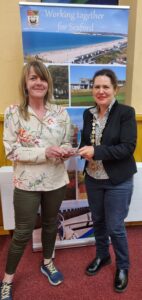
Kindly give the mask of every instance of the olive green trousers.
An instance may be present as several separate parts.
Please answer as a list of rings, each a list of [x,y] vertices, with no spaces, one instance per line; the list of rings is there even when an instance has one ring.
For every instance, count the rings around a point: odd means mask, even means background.
[[[33,229],[35,228],[35,225],[39,208],[41,205],[41,219],[42,233],[41,237],[43,250],[43,257],[48,259],[52,257],[52,254],[54,250],[55,243],[57,231],[57,218],[60,206],[65,197],[66,185],[58,189],[50,191],[28,191],[22,190],[15,188],[14,193],[14,200],[15,222],[15,228],[10,247],[8,252],[8,256],[6,266],[6,274],[14,274],[16,270],[18,264],[23,254],[25,248],[32,236]]]

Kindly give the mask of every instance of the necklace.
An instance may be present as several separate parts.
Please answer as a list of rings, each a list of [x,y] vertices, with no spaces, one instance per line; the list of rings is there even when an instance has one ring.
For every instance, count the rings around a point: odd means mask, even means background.
[[[100,145],[101,140],[102,136],[102,133],[106,123],[106,118],[104,118],[101,120],[101,124],[96,128],[97,123],[96,122],[95,114],[93,114],[92,127],[91,133],[90,136],[90,141],[92,146],[96,145]],[[93,173],[98,171],[99,169],[99,164],[96,160],[90,159],[88,163],[88,166],[91,172],[93,172]]]
[[[92,145],[95,145],[95,126],[96,124],[95,115],[93,115],[92,128],[92,130],[90,136],[90,140]]]
[[[90,141],[92,146],[96,145],[95,144],[96,139],[95,138],[95,134],[96,134],[95,130],[96,122],[95,116],[93,113],[92,128],[90,136]],[[96,171],[96,161],[95,161],[92,159],[90,159],[88,163],[88,165],[89,169],[93,171],[93,172]]]

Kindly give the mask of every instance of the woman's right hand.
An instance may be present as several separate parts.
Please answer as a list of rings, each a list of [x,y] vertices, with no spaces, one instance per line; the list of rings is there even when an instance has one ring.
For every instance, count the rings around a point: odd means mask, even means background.
[[[70,148],[65,148],[57,146],[53,146],[46,148],[45,152],[46,158],[62,158],[60,159],[69,158],[71,156],[72,156],[75,154],[74,151],[75,153],[74,149]]]
[[[58,146],[50,146],[52,147],[47,147],[45,151],[46,158],[61,158],[62,156],[62,148]]]
[[[92,146],[85,146],[83,147],[78,150],[78,154],[87,160],[93,159],[92,158],[94,155],[94,147]]]

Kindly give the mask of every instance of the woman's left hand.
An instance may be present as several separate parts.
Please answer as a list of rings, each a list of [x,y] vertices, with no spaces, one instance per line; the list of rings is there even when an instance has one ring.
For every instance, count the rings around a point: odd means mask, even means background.
[[[84,158],[88,160],[90,160],[94,155],[94,147],[92,146],[85,146],[83,147],[78,150],[78,154]]]

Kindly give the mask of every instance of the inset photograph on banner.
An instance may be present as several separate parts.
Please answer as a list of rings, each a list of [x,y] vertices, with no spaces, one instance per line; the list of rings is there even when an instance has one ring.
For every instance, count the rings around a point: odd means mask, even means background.
[[[76,185],[77,192],[77,196],[79,200],[84,200],[82,199],[86,200],[87,199],[86,188],[85,189],[84,175],[83,171],[84,171],[85,160],[80,158],[79,156],[77,159],[77,187]]]
[[[76,179],[77,175],[76,168],[77,168],[76,157],[73,157],[69,159],[66,162],[66,169],[67,169],[70,182],[68,183],[65,197],[65,200],[76,200]]]
[[[81,205],[81,203],[69,203],[65,201],[66,202],[63,202],[60,210],[58,214],[58,218],[57,222],[58,224],[58,228],[55,246],[55,248],[61,248],[81,246],[90,245],[95,243],[95,241],[93,233],[93,226],[90,209],[89,209],[88,205],[84,200],[84,205]],[[36,227],[33,232],[32,239],[33,251],[41,251],[42,247],[41,238],[41,224],[40,213],[37,217],[37,223]]]
[[[59,105],[69,106],[69,81],[68,66],[58,65],[49,65],[48,68],[51,74],[53,82],[53,90],[54,102]]]
[[[80,144],[81,138],[81,132],[83,124],[83,113],[85,108],[81,107],[75,108],[68,107],[67,110],[69,114],[71,121],[71,143],[72,147],[76,149],[76,155],[73,157],[72,157],[66,161],[66,168],[67,168],[70,181],[70,182],[67,186],[66,197],[65,195],[65,200],[79,200],[78,193],[78,161],[77,163],[78,159],[77,150]]]
[[[110,69],[114,71],[115,72],[118,79],[118,84],[119,88],[118,92],[117,97],[116,97],[119,102],[124,103],[125,101],[125,91],[126,71],[126,66],[117,66],[109,65],[103,66],[105,65],[85,66],[79,66],[75,65],[77,66],[70,66],[70,75],[71,95],[71,106],[93,106],[94,104],[94,100],[92,97],[92,90],[93,84],[92,79],[95,73],[96,72],[101,69],[104,68]]]
[[[51,3],[44,6],[37,5],[36,8],[34,5],[26,6],[21,4],[20,7],[21,14],[22,32],[23,45],[25,62],[31,57],[35,57],[46,63],[61,64],[115,64],[126,65],[127,57],[126,50],[127,52],[128,26],[128,20],[129,10],[127,9],[117,8],[109,6],[103,7],[96,7],[92,5],[77,6],[73,5],[67,6],[59,4],[53,6]]]
[[[67,110],[69,114],[71,121],[71,141],[72,147],[79,147],[79,146],[81,139],[81,132],[83,124],[83,113],[86,108],[84,107],[67,107]]]

